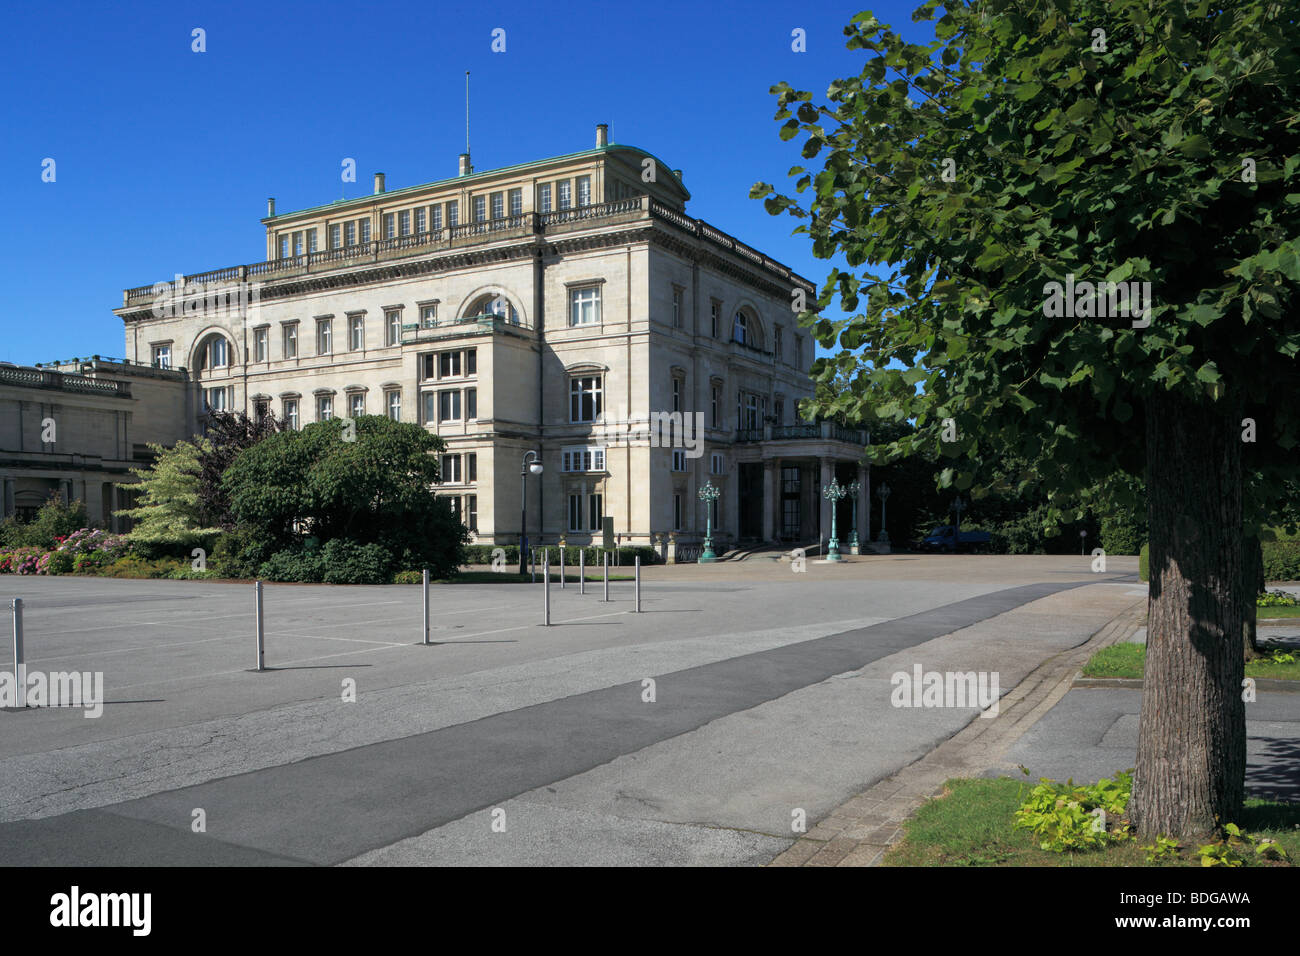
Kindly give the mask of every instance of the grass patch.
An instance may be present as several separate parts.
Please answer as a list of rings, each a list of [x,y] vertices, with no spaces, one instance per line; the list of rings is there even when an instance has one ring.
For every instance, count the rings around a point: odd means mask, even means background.
[[[993,779],[955,779],[947,782],[943,796],[920,807],[914,818],[904,823],[904,837],[884,856],[884,866],[1201,866],[1195,847],[1184,847],[1179,856],[1148,863],[1141,840],[1130,840],[1098,850],[1058,853],[1041,850],[1030,831],[1013,829],[1015,811],[1026,801],[1036,781],[1003,778]],[[1252,836],[1276,839],[1293,861],[1300,858],[1300,804],[1287,804],[1249,799],[1238,824]],[[1280,865],[1249,858],[1245,865]]]
[[[1300,606],[1294,606],[1281,605],[1277,606],[1269,606],[1257,608],[1257,622],[1274,618],[1300,618]]]
[[[1124,642],[1105,647],[1094,654],[1085,665],[1082,672],[1084,677],[1093,678],[1142,678],[1144,672],[1145,644]]]
[[[1081,672],[1085,678],[1117,678],[1140,679],[1144,676],[1146,644],[1122,643],[1103,648],[1091,657]],[[1247,662],[1245,666],[1245,673],[1247,677],[1286,680],[1300,680],[1300,653],[1291,652],[1292,662],[1272,656],[1263,657]]]

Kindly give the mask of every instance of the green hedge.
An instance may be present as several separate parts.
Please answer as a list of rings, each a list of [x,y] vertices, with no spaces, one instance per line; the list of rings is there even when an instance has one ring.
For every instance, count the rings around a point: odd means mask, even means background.
[[[1261,542],[1263,560],[1264,576],[1267,581],[1287,581],[1300,580],[1300,540],[1282,540]],[[1139,556],[1139,575],[1141,580],[1149,581],[1149,545],[1143,544]]]
[[[1300,540],[1290,539],[1289,540],[1265,541],[1261,543],[1265,579],[1269,581],[1285,581],[1300,580]]]

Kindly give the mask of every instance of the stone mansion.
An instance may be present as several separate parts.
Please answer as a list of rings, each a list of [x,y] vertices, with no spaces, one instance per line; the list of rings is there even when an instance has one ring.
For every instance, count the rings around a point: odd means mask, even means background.
[[[812,283],[749,246],[687,214],[682,175],[640,148],[608,143],[606,127],[599,125],[593,149],[490,171],[475,172],[463,153],[457,177],[390,191],[377,173],[372,194],[293,212],[278,212],[269,199],[263,261],[128,289],[116,313],[125,324],[125,363],[93,362],[57,371],[88,380],[144,379],[183,422],[168,422],[163,439],[125,429],[153,414],[142,408],[122,422],[122,449],[199,431],[206,408],[275,414],[296,428],[318,420],[374,414],[419,424],[446,440],[437,493],[450,496],[477,544],[518,542],[525,455],[535,450],[544,472],[526,477],[529,539],[599,544],[606,516],[620,544],[695,544],[705,535],[705,504],[697,494],[707,481],[722,491],[711,511],[719,552],[743,542],[809,542],[829,532],[829,508],[820,491],[832,478],[863,483],[856,524],[865,541],[869,474],[860,460],[868,436],[856,430],[799,420],[798,403],[812,392],[813,342],[796,321],[795,299],[816,300]],[[851,502],[838,511],[840,538],[848,539]],[[19,383],[0,373],[0,407]],[[0,479],[21,477],[0,452]],[[111,500],[86,486],[88,499]]]

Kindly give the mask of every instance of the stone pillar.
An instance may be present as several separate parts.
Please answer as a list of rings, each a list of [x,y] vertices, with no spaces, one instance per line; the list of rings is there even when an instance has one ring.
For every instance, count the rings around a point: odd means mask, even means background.
[[[11,478],[4,478],[0,480],[0,519],[8,517],[14,513],[15,505],[15,479]]]
[[[776,459],[764,460],[763,487],[762,533],[764,544],[775,540],[774,527],[774,516],[778,494],[776,477],[778,464]]]
[[[675,532],[670,532],[667,537],[667,543],[665,553],[665,564],[676,564],[677,539]]]
[[[823,490],[830,485],[832,478],[832,460],[824,457],[819,459],[820,471],[820,479],[819,484],[815,491],[818,499],[819,515],[819,536],[823,539],[829,539],[831,524],[830,514],[831,504],[824,496]]]

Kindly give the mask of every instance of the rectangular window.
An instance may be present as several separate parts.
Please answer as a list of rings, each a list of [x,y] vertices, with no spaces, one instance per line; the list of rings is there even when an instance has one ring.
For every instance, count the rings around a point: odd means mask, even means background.
[[[458,224],[458,201],[450,201],[446,202],[447,221],[448,228],[455,228]]]
[[[332,319],[323,319],[317,321],[317,355],[328,355],[332,353]]]
[[[461,354],[458,350],[453,352],[444,352],[439,354],[439,378],[458,377],[461,375]]]
[[[403,210],[398,213],[398,236],[404,236],[410,235],[410,210]]]
[[[465,523],[468,530],[475,532],[478,530],[477,521],[478,514],[477,509],[477,495],[467,495],[465,498]]]
[[[685,472],[687,469],[686,449],[672,449],[672,470],[676,472]]]
[[[284,354],[286,359],[292,359],[297,357],[297,323],[292,323],[284,326],[283,337],[284,335]]]
[[[601,472],[605,470],[605,449],[600,447],[573,446],[562,450],[562,471],[567,473],[596,472]]]
[[[437,308],[436,304],[427,304],[420,307],[421,323],[422,328],[433,328],[437,323]]]
[[[486,217],[486,197],[480,195],[473,197],[473,219],[475,223],[485,221]]]
[[[416,234],[422,234],[426,232],[426,207],[420,207],[415,210]]]
[[[431,224],[432,230],[436,232],[441,231],[442,227],[442,208],[441,204],[437,204],[430,207],[431,211]]]
[[[461,420],[461,394],[459,390],[450,390],[438,392],[438,422]]]
[[[541,213],[549,213],[552,208],[552,188],[550,183],[543,183],[538,186],[538,208]]]
[[[299,404],[297,399],[285,399],[283,402],[283,414],[289,428],[295,431],[299,429]]]
[[[304,250],[303,239],[303,234],[300,230],[293,233],[293,243],[294,255],[298,256],[302,255]]]
[[[333,419],[333,403],[332,396],[328,395],[317,396],[317,421],[328,421]]]
[[[466,463],[466,481],[472,483],[477,481],[477,453],[469,453],[465,455]]]
[[[781,326],[775,326],[774,331],[774,339],[773,343],[775,358],[778,362],[783,360],[783,330]]]
[[[227,411],[229,408],[228,393],[228,387],[205,389],[205,406],[208,411]]]
[[[675,328],[682,328],[682,290],[676,287],[672,288],[672,323]]]
[[[362,244],[371,242],[371,219],[365,218],[360,221],[360,240]]]
[[[390,419],[396,422],[401,422],[401,390],[392,390],[386,393],[386,400],[387,414]]]
[[[558,209],[562,211],[571,208],[571,182],[568,180],[562,180],[557,183],[558,195]]]
[[[599,286],[570,289],[570,326],[597,324],[601,322],[601,303]]]
[[[672,381],[672,399],[674,412],[681,412],[682,408],[682,392],[683,382],[680,378],[674,377]]]
[[[393,213],[384,214],[382,221],[384,233],[384,238],[393,238],[396,234],[395,217]]]
[[[591,204],[591,187],[590,176],[579,176],[576,181],[577,183],[577,204],[580,208]]]
[[[718,331],[720,308],[720,304],[716,300],[711,302],[711,337],[718,338]]]
[[[422,422],[426,424],[435,422],[436,418],[436,409],[437,393],[432,391],[427,391],[422,393],[423,405],[423,418]]]
[[[677,531],[681,531],[683,526],[683,503],[681,494],[674,494],[673,530]]]
[[[803,359],[802,355],[803,349],[803,343],[801,338],[797,337],[794,340],[794,364],[799,370],[803,371]]]
[[[601,376],[572,377],[570,385],[571,411],[571,422],[594,422],[600,418],[602,411],[602,383]]]
[[[442,455],[440,470],[440,482],[445,483],[461,483],[461,456],[457,454]]]
[[[364,393],[355,393],[349,396],[349,415],[353,418],[362,417],[365,413],[365,397]]]
[[[784,401],[780,399],[774,400],[774,424],[779,425],[784,424]]]
[[[288,258],[290,254],[290,240],[288,235],[280,236],[279,243],[279,259]]]
[[[523,211],[522,204],[522,189],[516,188],[509,191],[509,216],[516,217],[521,216]]]
[[[352,316],[349,318],[350,350],[357,351],[364,349],[364,316]]]
[[[579,494],[570,494],[568,497],[569,510],[568,531],[577,531],[582,530],[581,526],[582,510],[582,500],[583,496]]]
[[[504,218],[505,214],[504,205],[504,194],[500,192],[491,193],[491,218],[498,219]]]
[[[402,313],[397,310],[390,310],[385,313],[386,341],[386,345],[391,346],[399,345],[401,341],[401,323]]]
[[[348,247],[356,244],[356,221],[349,221],[344,224],[345,242]]]
[[[171,369],[171,347],[166,345],[164,346],[156,346],[152,348],[152,365],[157,368],[164,369]]]
[[[266,362],[269,358],[269,330],[265,328],[259,328],[254,330],[254,360],[257,362]]]
[[[719,420],[719,411],[721,395],[721,391],[720,387],[715,385],[711,389],[711,419],[712,427],[716,428],[720,427]]]
[[[307,239],[307,253],[315,253],[317,250],[317,231],[314,227],[306,231]]]
[[[751,430],[757,430],[761,425],[759,409],[759,397],[753,394],[747,394],[745,402],[745,419],[744,428]]]
[[[209,352],[209,367],[214,369],[227,367],[229,363],[229,354],[228,341],[223,337],[219,336],[211,340]]]
[[[477,388],[470,388],[465,390],[465,410],[466,420],[476,420],[478,416],[477,413]]]
[[[711,472],[715,475],[721,475],[725,473],[725,469],[724,456],[720,453],[714,452],[711,457]]]
[[[338,249],[341,245],[341,233],[339,224],[332,224],[329,228],[329,245],[330,249]]]
[[[603,496],[599,494],[592,494],[588,496],[588,530],[593,531],[600,530],[603,516]]]
[[[472,376],[476,375],[476,349],[468,349],[465,353],[465,372],[466,376]]]

